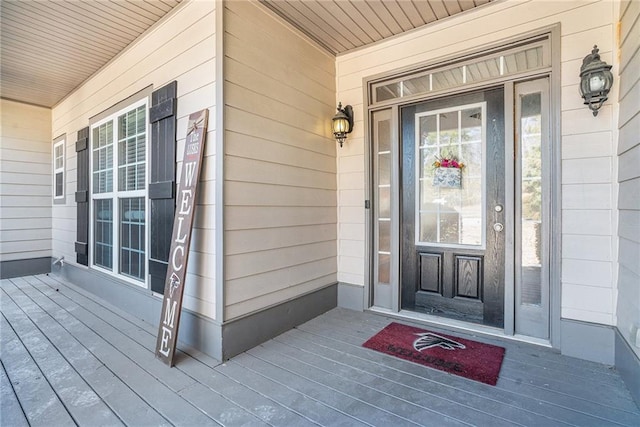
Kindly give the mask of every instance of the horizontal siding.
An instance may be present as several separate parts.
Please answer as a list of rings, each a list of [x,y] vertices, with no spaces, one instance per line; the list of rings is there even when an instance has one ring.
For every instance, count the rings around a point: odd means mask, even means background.
[[[336,205],[337,201],[335,143],[330,137],[330,119],[334,110],[335,77],[334,59],[306,41],[255,2],[226,2],[225,7],[225,181],[224,185],[225,197],[225,321],[283,302],[336,282]]]
[[[186,1],[169,13],[166,18],[146,32],[112,61],[56,106],[53,110],[53,134],[67,133],[67,178],[66,205],[53,206],[53,245],[56,256],[63,255],[70,262],[75,262],[74,243],[76,236],[76,206],[74,200],[76,184],[76,159],[74,146],[76,132],[89,124],[89,119],[135,93],[151,85],[157,89],[177,79],[177,175],[179,180],[189,113],[205,108],[209,109],[209,121],[206,147],[194,225],[183,303],[184,307],[211,318],[215,318],[215,198],[215,153],[216,39],[215,2]]]
[[[568,239],[563,248],[563,272],[568,269],[570,290],[563,290],[563,317],[613,324],[614,298],[603,298],[596,310],[591,300],[579,298],[580,289],[590,293],[592,284],[587,283],[588,277],[574,276],[572,262],[589,263],[595,258],[603,267],[603,274],[598,283],[599,291],[611,295],[615,294],[613,281],[615,260],[613,243],[603,247],[590,246],[612,241],[615,228],[611,224],[615,210],[614,177],[615,173],[614,108],[610,99],[595,119],[584,106],[578,94],[578,75],[582,60],[596,42],[604,61],[615,65],[614,12],[616,4],[608,0],[563,2],[497,2],[410,33],[337,58],[337,98],[354,106],[356,125],[345,147],[338,151],[338,188],[340,195],[338,211],[339,233],[339,280],[359,285],[364,285],[365,244],[364,239],[365,212],[362,202],[365,194],[364,121],[365,102],[362,85],[364,78],[425,62],[433,62],[469,50],[475,50],[518,35],[560,23],[561,92],[560,97],[562,116],[562,216],[572,220],[563,219],[563,236]],[[589,220],[607,220],[603,224]],[[614,94],[619,83],[616,78]]]
[[[0,100],[0,260],[5,261],[37,258],[51,256],[52,240],[52,209],[51,110],[6,100]]]
[[[618,330],[640,358],[640,345],[632,335],[633,327],[640,325],[640,255],[640,101],[640,76],[638,72],[640,61],[640,2],[632,1],[621,3],[619,54],[621,59],[619,80],[620,88],[619,121],[618,168],[619,193],[618,198],[618,229],[619,243],[618,288],[616,313]]]

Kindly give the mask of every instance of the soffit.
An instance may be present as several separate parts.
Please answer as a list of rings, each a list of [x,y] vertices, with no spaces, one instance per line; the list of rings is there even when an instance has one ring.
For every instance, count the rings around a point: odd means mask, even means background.
[[[107,63],[182,0],[1,0],[0,5],[0,97],[51,108]],[[346,52],[454,15],[487,3],[493,0],[258,0],[334,55]]]
[[[312,0],[259,0],[266,6],[333,54],[337,55],[420,27],[488,3],[494,0]]]
[[[89,0],[1,0],[0,9],[0,94],[2,98],[49,107],[53,106],[108,62],[182,0],[117,0],[113,1]]]

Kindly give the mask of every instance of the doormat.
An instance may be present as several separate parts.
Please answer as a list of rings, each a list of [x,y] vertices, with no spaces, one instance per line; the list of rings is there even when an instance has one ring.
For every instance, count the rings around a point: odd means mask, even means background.
[[[501,347],[433,332],[418,328],[400,324],[394,322],[390,324],[363,344],[364,347],[450,373],[491,385],[496,385],[502,362],[504,357],[505,349]]]

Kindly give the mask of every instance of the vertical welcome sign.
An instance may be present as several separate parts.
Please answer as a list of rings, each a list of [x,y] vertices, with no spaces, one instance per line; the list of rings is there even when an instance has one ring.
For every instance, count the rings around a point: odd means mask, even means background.
[[[205,139],[207,130],[208,109],[190,114],[188,123],[180,182],[178,190],[171,245],[165,282],[163,302],[156,346],[156,357],[172,367],[177,340],[190,243],[199,178],[203,156]]]

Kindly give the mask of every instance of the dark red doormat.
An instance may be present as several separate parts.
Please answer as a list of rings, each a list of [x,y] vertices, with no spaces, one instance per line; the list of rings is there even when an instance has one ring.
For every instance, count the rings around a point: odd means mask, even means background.
[[[504,355],[505,349],[501,347],[446,335],[396,323],[391,323],[378,333],[363,344],[364,347],[407,360],[491,385],[496,385]]]

